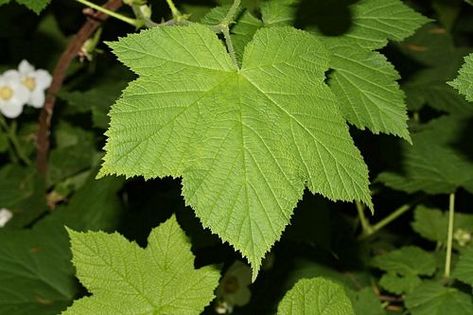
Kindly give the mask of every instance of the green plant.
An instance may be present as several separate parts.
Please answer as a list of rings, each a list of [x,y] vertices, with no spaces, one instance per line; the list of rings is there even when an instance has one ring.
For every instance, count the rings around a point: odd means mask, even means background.
[[[320,1],[291,0],[229,1],[183,1],[109,0],[103,6],[86,0],[66,1],[0,1],[0,38],[4,63],[0,65],[0,130],[0,225],[0,314],[183,314],[216,313],[341,314],[473,314],[473,214],[471,208],[473,189],[472,133],[473,95],[472,12],[467,3],[433,0],[426,3],[400,0]],[[58,11],[77,19],[83,5],[86,21],[73,38],[64,35],[76,28],[60,18]],[[56,64],[51,76],[23,61],[15,71],[19,56],[48,71]],[[38,102],[45,103],[36,124],[37,110]],[[21,17],[33,25],[14,23]],[[33,17],[25,6],[39,15]]]

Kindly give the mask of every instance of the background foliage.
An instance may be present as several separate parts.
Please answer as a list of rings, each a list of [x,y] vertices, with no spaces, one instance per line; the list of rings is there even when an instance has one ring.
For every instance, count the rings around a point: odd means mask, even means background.
[[[258,79],[264,93],[255,95],[250,86],[229,85],[208,97],[207,105],[217,111],[220,104],[230,104],[224,111],[195,115],[178,124],[175,134],[181,141],[153,168],[154,150],[133,151],[126,160],[119,144],[147,135],[158,152],[173,133],[161,134],[143,127],[164,117],[158,114],[123,118],[138,102],[150,105],[156,92],[182,90],[165,101],[172,103],[203,96],[198,89],[222,78],[232,81],[232,74],[207,69],[215,66],[210,56],[195,49],[188,56],[185,45],[213,45],[216,62],[229,71],[235,67],[214,33],[199,25],[192,38],[184,31],[156,28],[136,36],[135,28],[113,18],[103,24],[97,46],[89,50],[89,60],[73,59],[55,108],[51,130],[52,143],[46,179],[37,173],[34,164],[38,111],[28,107],[16,121],[7,121],[0,134],[0,207],[13,211],[13,218],[0,231],[0,314],[87,314],[99,309],[105,314],[121,311],[127,314],[153,312],[184,314],[231,312],[238,314],[308,313],[353,314],[473,314],[473,150],[471,139],[473,124],[473,65],[472,54],[473,6],[463,1],[364,1],[280,1],[244,1],[231,30],[236,60],[243,69],[282,57],[287,66],[264,77],[272,67],[246,75]],[[295,100],[306,105],[338,104],[340,111],[333,111],[333,105],[316,114],[326,121],[315,140],[324,142],[332,153],[341,148],[352,152],[331,160],[325,155],[313,164],[335,169],[360,162],[355,170],[322,176],[318,167],[298,174],[306,159],[293,156],[283,167],[291,185],[282,185],[267,157],[272,151],[288,157],[300,147],[310,148],[301,133],[296,141],[286,140],[290,123],[270,110],[251,110],[247,117],[260,117],[266,125],[242,119],[262,135],[269,151],[253,147],[264,168],[249,178],[260,190],[233,214],[226,202],[234,195],[230,190],[221,200],[214,196],[224,187],[245,186],[246,177],[230,184],[216,180],[199,190],[192,185],[203,176],[194,169],[209,167],[195,162],[187,152],[211,152],[219,144],[190,141],[196,130],[227,128],[224,114],[231,112],[237,88],[249,95],[247,104],[264,103],[266,97],[274,97],[273,85],[304,98]],[[22,59],[51,72],[69,41],[84,21],[83,6],[75,1],[0,1],[0,72],[15,68]],[[175,3],[189,20],[216,26],[224,17],[232,1],[182,0]],[[151,1],[154,22],[173,18],[165,1]],[[139,50],[159,56],[166,49],[172,50],[171,60],[156,67],[156,59],[138,60]],[[311,59],[302,61],[278,54],[287,47],[312,52]],[[96,180],[108,136],[105,163],[100,172],[124,174],[132,178],[109,176]],[[193,56],[200,69],[177,66],[177,62]],[[216,177],[223,178],[240,168],[225,173],[225,163],[214,164]],[[241,225],[225,229],[220,222],[232,214]],[[227,160],[240,155],[237,145],[226,146]],[[12,142],[12,132],[30,165],[21,158]],[[258,224],[248,227],[244,210],[248,210]],[[263,187],[267,183],[278,192],[273,199]],[[445,266],[449,243],[452,247],[451,267]],[[315,33],[313,37],[293,30],[289,25]],[[217,202],[217,214],[207,213],[211,202]],[[270,210],[264,218],[257,200]],[[133,17],[128,6],[118,12]],[[307,161],[317,154],[307,149]],[[303,303],[305,296],[318,303]],[[317,85],[317,93],[306,92]],[[356,204],[334,200],[356,200]]]

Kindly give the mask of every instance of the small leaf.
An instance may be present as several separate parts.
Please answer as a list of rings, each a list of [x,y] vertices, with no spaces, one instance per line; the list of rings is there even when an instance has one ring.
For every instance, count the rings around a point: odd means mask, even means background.
[[[418,287],[412,292],[407,295],[405,299],[405,304],[412,315],[443,315],[447,314],[464,315],[473,315],[473,303],[470,295],[461,292],[454,288],[445,287],[437,283],[430,282],[426,282]]]
[[[324,314],[337,315],[355,315],[350,300],[346,295],[343,287],[331,281],[320,278],[314,278],[312,279],[303,279],[296,283],[294,287],[288,291],[278,306],[278,314],[303,314],[320,315]]]
[[[379,283],[384,289],[390,292],[398,295],[410,292],[414,290],[418,286],[422,283],[421,279],[417,276],[413,275],[401,276],[395,273],[389,272],[382,276]]]
[[[473,287],[473,247],[469,247],[469,248],[462,252],[460,256],[459,260],[455,268],[453,275],[455,278],[461,281],[469,284]]]
[[[465,57],[465,63],[459,71],[459,76],[453,81],[449,83],[452,86],[458,90],[461,94],[465,96],[468,101],[473,102],[473,54],[468,55],[470,56]]]
[[[372,261],[372,265],[387,272],[396,273],[404,276],[417,275],[432,275],[436,268],[435,258],[429,253],[415,246],[406,246],[398,250],[392,251],[386,254],[374,257]]]
[[[204,267],[198,270],[194,270],[194,258],[190,250],[190,244],[174,217],[167,221],[151,232],[146,250],[141,248],[136,244],[129,242],[122,236],[116,233],[108,234],[101,232],[80,233],[69,230],[73,255],[73,263],[77,270],[77,276],[82,283],[93,295],[78,300],[62,314],[115,314],[120,313],[131,314],[199,314],[214,297],[213,292],[217,285],[220,276],[218,271],[211,267]]]

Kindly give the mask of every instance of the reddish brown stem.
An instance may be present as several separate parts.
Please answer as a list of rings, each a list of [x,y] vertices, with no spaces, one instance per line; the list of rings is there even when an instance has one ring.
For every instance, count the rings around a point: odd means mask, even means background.
[[[36,165],[39,173],[45,176],[47,172],[48,164],[48,156],[50,144],[49,137],[52,117],[57,95],[62,86],[68,69],[71,63],[78,54],[84,44],[94,33],[97,29],[108,17],[105,13],[99,12],[95,12],[87,14],[87,20],[78,32],[69,43],[66,49],[62,54],[53,72],[53,79],[51,85],[47,91],[45,103],[39,118],[39,128],[36,141],[37,153]],[[122,0],[108,0],[103,7],[113,11],[119,9],[123,4]]]

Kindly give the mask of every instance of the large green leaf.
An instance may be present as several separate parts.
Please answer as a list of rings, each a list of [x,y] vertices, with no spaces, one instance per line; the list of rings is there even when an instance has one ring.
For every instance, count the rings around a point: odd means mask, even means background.
[[[358,47],[354,42],[331,42],[329,47],[332,52],[331,67],[335,70],[330,77],[330,87],[338,98],[341,111],[346,119],[360,129],[369,128],[375,135],[381,132],[393,134],[410,141],[410,137],[407,127],[407,117],[406,106],[404,102],[404,94],[396,81],[399,77],[398,73],[382,54]]]
[[[450,85],[456,88],[459,92],[465,96],[468,101],[473,102],[473,54],[468,55],[470,56],[465,57],[465,63],[459,71],[459,75],[454,81],[450,82]]]
[[[303,314],[320,315],[324,314],[337,315],[350,315],[354,313],[350,300],[346,295],[343,286],[322,278],[314,278],[312,279],[303,279],[296,283],[294,287],[288,291],[278,306],[278,314]]]
[[[194,270],[194,259],[186,236],[177,223],[176,219],[173,217],[151,232],[146,249],[141,248],[136,244],[130,242],[118,234],[108,234],[101,232],[78,233],[73,231],[69,231],[73,255],[73,263],[77,270],[77,275],[83,285],[93,294],[89,297],[85,297],[74,302],[75,303],[62,314],[199,314],[214,297],[213,292],[218,283],[219,272],[212,267],[205,267],[198,270]]]
[[[203,224],[248,257],[256,277],[262,258],[281,235],[305,187],[334,200],[361,200],[371,206],[368,184],[367,168],[352,140],[332,94],[324,82],[324,72],[328,67],[328,52],[312,35],[288,27],[260,29],[246,48],[241,69],[236,67],[215,34],[205,26],[194,25],[186,27],[165,27],[148,30],[136,35],[132,35],[111,45],[118,58],[141,76],[131,84],[111,110],[111,123],[101,175],[109,174],[142,175],[146,178],[170,176],[183,177],[183,194],[187,203],[193,207]]]
[[[396,81],[400,76],[384,56],[372,50],[381,48],[386,45],[388,40],[399,41],[413,34],[416,29],[426,23],[428,19],[414,11],[398,0],[379,1],[373,0],[365,0],[351,5],[353,25],[345,35],[332,37],[326,36],[321,37],[332,53],[330,64],[335,71],[331,77],[330,85],[333,91],[338,98],[342,113],[349,122],[361,129],[367,128],[376,134],[381,132],[396,135],[410,141],[409,133],[407,129],[407,116],[404,95]]]
[[[454,288],[445,287],[437,283],[430,282],[426,282],[418,287],[411,293],[406,296],[405,301],[407,307],[412,315],[443,315],[447,314],[464,315],[469,315],[473,314],[473,303],[471,297],[467,294],[461,292]]]

